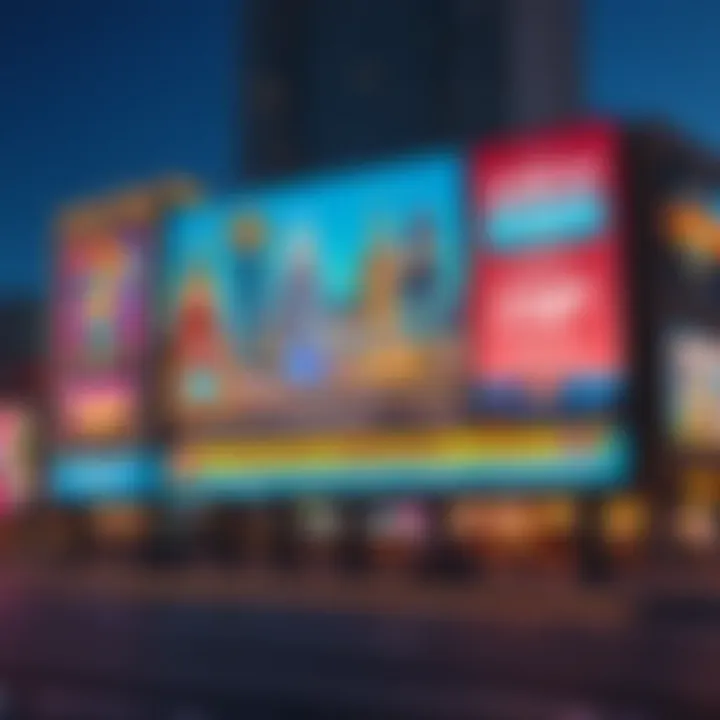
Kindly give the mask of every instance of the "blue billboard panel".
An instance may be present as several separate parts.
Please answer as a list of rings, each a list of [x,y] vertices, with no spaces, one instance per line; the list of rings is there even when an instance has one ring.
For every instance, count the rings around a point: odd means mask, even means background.
[[[170,365],[170,404],[175,421],[195,428],[220,424],[270,422],[286,431],[311,427],[366,426],[391,413],[408,415],[414,420],[458,412],[457,392],[462,370],[458,325],[465,284],[465,238],[462,228],[462,174],[458,158],[435,155],[248,194],[229,201],[214,203],[179,216],[170,231],[168,247],[169,305],[166,330]]]
[[[125,502],[151,499],[160,492],[162,485],[162,458],[156,453],[139,449],[99,450],[90,451],[68,451],[57,455],[50,469],[50,493],[53,500],[63,503],[80,504],[96,501],[111,502]]]

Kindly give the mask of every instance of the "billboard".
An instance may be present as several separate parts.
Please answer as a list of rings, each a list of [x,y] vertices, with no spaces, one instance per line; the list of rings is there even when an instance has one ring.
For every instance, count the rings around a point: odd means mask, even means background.
[[[50,471],[50,484],[54,500],[66,504],[82,504],[93,501],[132,502],[155,499],[161,491],[162,465],[159,454],[139,448],[101,449],[90,450],[70,450],[58,453],[54,458]]]
[[[690,180],[681,178],[670,191],[661,212],[660,222],[667,241],[663,249],[664,271],[663,282],[676,290],[665,301],[675,313],[679,312],[690,317],[713,316],[720,301],[720,210],[717,183],[711,180]]]
[[[623,389],[627,366],[625,285],[622,270],[622,231],[619,209],[620,147],[615,129],[595,124],[487,145],[477,152],[473,159],[471,192],[478,249],[470,306],[471,381],[475,403],[482,412],[518,415],[602,411],[616,408]]]
[[[475,325],[467,326],[468,308],[477,317],[476,295],[467,293],[478,279],[493,289],[495,280],[469,271],[473,254],[465,223],[466,191],[465,166],[459,157],[440,153],[275,187],[188,210],[175,218],[168,235],[163,350],[167,365],[166,405],[177,437],[167,464],[176,491],[197,500],[254,499],[319,494],[437,493],[497,487],[590,487],[622,480],[628,474],[628,441],[616,425],[505,427],[488,425],[470,400],[486,365],[477,360]],[[585,268],[591,284],[602,269],[597,256],[558,262],[559,272]],[[602,349],[601,368],[619,363],[619,349]],[[578,344],[572,357],[583,367],[585,349]],[[598,346],[602,345],[605,329],[598,329]],[[616,271],[611,252],[607,272]],[[607,295],[591,301],[601,306]],[[578,242],[578,254],[588,250]]]
[[[189,181],[173,178],[69,208],[59,217],[56,228],[56,254],[49,316],[50,412],[50,435],[49,491],[54,501],[141,500],[160,487],[160,460],[149,449],[156,440],[157,425],[147,419],[155,414],[151,368],[155,361],[156,331],[153,277],[163,218],[167,210],[194,197],[195,188]]]
[[[170,239],[168,268],[170,300],[166,354],[170,371],[169,404],[172,416],[180,427],[267,426],[267,430],[300,431],[310,428],[362,428],[403,416],[403,423],[427,422],[458,413],[457,390],[462,381],[458,325],[463,290],[465,262],[460,209],[462,190],[458,161],[444,157],[411,161],[336,178],[327,178],[240,197],[234,202],[217,204],[178,217]]]
[[[662,295],[664,325],[662,339],[663,371],[663,390],[666,415],[665,429],[672,443],[683,452],[710,454],[720,449],[720,370],[720,335],[717,330],[718,308],[720,301],[720,212],[717,177],[702,166],[698,168],[684,167],[672,181],[659,212],[659,222],[664,241],[661,251],[663,286],[673,290]]]
[[[665,340],[665,355],[667,362],[665,384],[667,388],[667,425],[672,439],[680,445],[702,451],[717,449],[720,445],[720,340],[715,333],[700,329],[685,327],[668,330]]]
[[[93,443],[132,439],[139,435],[142,416],[142,375],[146,358],[148,334],[148,270],[151,233],[147,223],[70,223],[63,228],[59,243],[56,288],[52,309],[54,370],[53,387],[55,434],[60,443]]]

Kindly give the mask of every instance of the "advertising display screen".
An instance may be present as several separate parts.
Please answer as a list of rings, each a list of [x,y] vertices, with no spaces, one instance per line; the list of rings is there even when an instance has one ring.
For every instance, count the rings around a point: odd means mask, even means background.
[[[670,302],[672,312],[690,316],[713,317],[720,303],[720,196],[716,183],[708,181],[702,183],[686,181],[680,183],[671,191],[662,211],[661,224],[667,240],[663,255],[665,275],[663,281],[668,286],[674,288],[674,292],[665,300]]]
[[[663,383],[666,414],[665,428],[672,443],[683,453],[713,454],[720,449],[720,334],[717,329],[720,300],[720,210],[717,178],[709,173],[690,167],[683,170],[672,184],[660,212],[660,225],[665,241],[662,254],[663,285],[673,290],[663,294],[664,314],[663,346],[664,370]]]
[[[167,362],[167,407],[177,438],[169,459],[169,472],[177,491],[197,500],[245,499],[317,494],[446,492],[484,487],[594,486],[621,481],[627,475],[628,445],[624,432],[612,424],[511,427],[485,424],[471,401],[477,378],[484,378],[485,359],[467,341],[497,343],[498,337],[467,332],[467,312],[477,316],[477,299],[467,293],[472,283],[495,281],[469,272],[474,252],[466,230],[466,169],[458,156],[426,156],[259,191],[188,210],[175,219],[168,236],[164,356]],[[617,370],[622,350],[598,339],[590,361]],[[601,265],[574,256],[557,264],[561,274],[590,266],[587,282],[592,284]],[[589,302],[598,308],[599,337],[612,322],[612,309],[603,308],[604,293]],[[585,370],[585,350],[578,345],[569,355]],[[576,242],[580,254],[589,249]]]
[[[666,341],[668,404],[668,425],[671,437],[680,445],[697,450],[706,451],[720,448],[720,339],[707,331],[687,328],[669,332]]]
[[[627,362],[621,231],[618,206],[619,144],[616,131],[601,124],[489,144],[473,157],[472,199],[477,227],[478,249],[470,312],[471,369],[475,403],[482,412],[516,415],[601,411],[616,408],[624,385]]]
[[[162,488],[161,462],[156,447],[161,435],[155,393],[157,332],[155,286],[162,230],[168,211],[193,201],[198,191],[193,182],[182,177],[171,177],[71,206],[61,213],[56,224],[56,256],[50,305],[49,390],[49,495],[53,501],[108,504],[141,502]]]
[[[61,452],[55,457],[51,470],[50,480],[54,499],[63,503],[74,504],[83,504],[90,500],[111,499],[115,502],[132,502],[156,497],[162,488],[160,482],[162,475],[161,460],[157,454],[139,449],[126,449],[105,449]]]
[[[171,297],[168,346],[171,370],[170,405],[179,425],[215,427],[229,423],[257,428],[259,423],[286,430],[333,427],[367,427],[402,416],[408,423],[445,419],[458,411],[457,390],[462,380],[458,325],[464,282],[465,261],[460,209],[462,188],[460,171],[455,161],[444,158],[417,161],[242,197],[235,202],[189,213],[177,221],[169,250]]]
[[[69,225],[60,239],[56,292],[53,305],[54,400],[56,436],[61,443],[105,442],[110,440],[135,438],[140,432],[142,387],[141,382],[147,344],[148,309],[147,305],[148,229],[141,225],[115,224],[81,225],[74,227]]]
[[[193,188],[185,181],[171,179],[69,207],[58,219],[56,226],[56,261],[50,308],[50,440],[49,491],[53,501],[98,502],[141,500],[162,482],[158,464],[148,449],[156,439],[155,411],[151,378],[156,338],[153,275],[157,268],[156,257],[165,210],[191,196]]]

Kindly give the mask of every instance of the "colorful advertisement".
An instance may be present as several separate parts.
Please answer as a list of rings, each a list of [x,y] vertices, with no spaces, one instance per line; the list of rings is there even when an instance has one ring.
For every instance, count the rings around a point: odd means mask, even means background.
[[[546,268],[537,282],[572,274],[574,286],[560,302],[580,303],[580,314],[595,313],[598,327],[569,345],[564,337],[578,325],[577,318],[527,343],[545,343],[550,336],[558,353],[563,383],[571,370],[604,378],[609,366],[615,373],[622,357],[613,311],[617,264],[607,243],[567,242],[561,254],[528,268],[513,229],[501,229],[504,260],[506,244],[516,264],[480,266],[474,279],[470,273],[472,252],[465,223],[466,177],[459,157],[441,155],[408,160],[274,188],[187,210],[174,220],[167,241],[168,308],[165,318],[164,356],[167,360],[167,403],[177,439],[167,470],[178,496],[208,501],[328,494],[437,493],[496,487],[591,487],[625,481],[630,471],[629,445],[618,427],[504,429],[483,427],[470,398],[478,378],[512,379],[527,369],[514,355],[533,349],[506,336],[505,313],[530,314],[518,298],[495,319],[476,312],[469,346],[466,320],[471,282],[483,282],[494,293],[532,279],[533,268]],[[575,210],[576,227],[592,227],[608,210]],[[547,298],[547,314],[559,300]]]
[[[93,442],[134,437],[139,433],[142,373],[146,347],[148,313],[146,307],[148,234],[144,228],[121,226],[98,230],[80,229],[68,232],[61,240],[54,313],[54,392],[57,435],[60,442]]]
[[[705,451],[720,448],[720,338],[708,331],[685,328],[669,332],[666,338],[665,355],[668,363],[666,381],[668,389],[668,424],[671,436],[678,444],[690,449]]]
[[[160,458],[154,453],[138,449],[94,450],[92,451],[70,451],[58,454],[52,465],[50,480],[54,501],[71,504],[81,504],[100,500],[104,502],[135,502],[156,497],[161,490],[162,471]]]
[[[679,311],[685,314],[715,317],[720,303],[720,208],[718,190],[714,183],[697,186],[682,185],[671,192],[662,212],[661,223],[666,233],[667,241],[664,254],[665,266],[664,283],[676,290],[663,300],[674,311]]]
[[[185,213],[173,226],[169,247],[170,302],[166,355],[169,359],[171,415],[182,428],[267,425],[267,431],[364,427],[397,422],[413,424],[452,418],[459,410],[457,390],[463,380],[458,327],[465,277],[465,251],[461,223],[462,177],[457,160],[431,157],[275,189]]]
[[[618,204],[619,146],[615,131],[602,125],[592,125],[563,132],[555,132],[489,145],[474,156],[472,194],[476,215],[478,251],[470,305],[470,363],[475,403],[482,412],[526,415],[530,413],[603,411],[616,408],[624,385],[627,364],[625,283],[622,274],[622,240]]]
[[[579,490],[625,483],[631,471],[631,448],[627,435],[615,426],[592,426],[580,428],[573,425],[565,427],[501,428],[478,428],[416,431],[403,434],[375,432],[331,438],[325,435],[266,441],[249,439],[188,442],[180,445],[172,454],[168,473],[179,496],[204,500],[246,500],[297,495],[332,494],[434,493],[459,492],[476,489],[524,488],[528,489],[569,488]]]

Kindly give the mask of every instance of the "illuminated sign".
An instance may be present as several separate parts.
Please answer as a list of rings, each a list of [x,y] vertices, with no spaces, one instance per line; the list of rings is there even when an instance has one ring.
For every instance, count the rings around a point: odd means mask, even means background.
[[[139,435],[140,409],[142,401],[142,384],[148,331],[147,282],[149,239],[149,228],[138,224],[107,223],[96,227],[82,226],[65,228],[61,239],[57,275],[57,289],[53,307],[53,392],[55,403],[56,436],[62,443],[132,438]]]
[[[666,241],[663,254],[664,262],[664,272],[663,283],[673,291],[662,299],[672,314],[678,310],[682,315],[691,317],[696,315],[715,316],[720,300],[720,211],[718,207],[716,189],[712,186],[690,193],[679,191],[671,192],[665,204],[661,209],[659,218]]]
[[[80,437],[91,440],[102,440],[127,434],[138,424],[139,400],[137,393],[137,381],[111,375],[108,379],[96,377],[90,379],[68,378],[59,399],[60,423],[69,437]]]
[[[456,157],[430,156],[281,187],[194,209],[177,217],[170,230],[168,247],[169,309],[166,317],[169,355],[169,404],[174,421],[188,430],[269,423],[290,433],[309,427],[322,427],[335,434],[343,426],[373,426],[385,415],[404,415],[419,423],[442,411],[452,416],[459,408],[455,391],[463,372],[458,329],[465,282],[465,251],[461,220],[462,176]]]
[[[50,392],[50,424],[49,494],[56,501],[142,501],[158,489],[161,479],[157,460],[147,448],[158,438],[146,418],[155,417],[154,367],[157,362],[152,280],[155,248],[165,211],[193,197],[195,189],[185,181],[172,179],[72,207],[57,220],[57,256],[51,305]]]
[[[92,452],[71,452],[61,453],[54,458],[50,471],[51,485],[53,489],[53,498],[61,502],[80,503],[96,500],[111,501],[124,501],[153,497],[159,490],[161,477],[161,464],[158,457],[152,453],[137,449],[120,449],[116,450],[100,450]]]
[[[170,472],[177,493],[200,499],[244,498],[311,493],[396,492],[401,489],[413,492],[447,492],[478,487],[524,486],[528,488],[549,486],[584,488],[624,482],[629,472],[631,460],[628,438],[618,429],[604,425],[584,428],[479,428],[436,430],[403,434],[369,433],[346,435],[330,444],[325,436],[256,441],[247,440],[190,442],[182,445],[172,454]]]
[[[485,411],[519,413],[559,409],[567,411],[589,411],[615,408],[625,382],[627,359],[621,240],[617,203],[619,148],[615,133],[607,127],[593,126],[493,144],[477,153],[473,170],[473,196],[478,219],[479,249],[473,285],[470,312],[470,363],[477,404]]]
[[[712,208],[708,208],[701,200],[697,199],[678,198],[671,201],[665,210],[664,218],[668,232],[670,244],[674,246],[687,255],[696,257],[697,262],[706,262],[717,263],[720,259],[720,223]]]
[[[594,129],[543,138],[528,136],[485,148],[481,161],[478,202],[481,213],[481,231],[494,251],[512,252],[543,245],[583,242],[601,232],[612,220],[609,199],[613,158],[606,152],[613,149],[598,146],[598,136],[604,131]]]
[[[489,382],[494,389],[531,371],[533,384],[591,378],[599,395],[607,392],[608,373],[613,381],[625,358],[617,316],[620,283],[615,243],[604,241],[614,206],[606,192],[605,160],[587,143],[579,157],[564,151],[553,188],[580,190],[599,201],[590,221],[582,220],[582,242],[550,242],[543,248],[523,231],[507,230],[506,220],[494,220],[501,248],[490,259],[481,247],[477,269],[468,260],[472,250],[464,222],[465,177],[459,156],[427,156],[270,188],[188,210],[175,217],[168,235],[167,304],[164,318],[168,365],[168,407],[180,440],[172,452],[168,470],[176,494],[200,501],[322,494],[439,493],[490,487],[593,487],[625,481],[629,472],[628,442],[619,428],[606,427],[573,434],[572,428],[522,430],[480,427],[477,409],[467,398]],[[534,209],[542,176],[523,164],[522,202]],[[507,210],[514,169],[507,161],[492,192]],[[530,366],[526,363],[540,347],[547,355]],[[470,337],[465,336],[469,302]],[[555,225],[543,220],[543,234]],[[559,164],[552,155],[542,162]]]
[[[720,339],[707,331],[686,329],[670,332],[666,339],[667,374],[665,379],[668,390],[668,423],[671,436],[679,443],[687,447],[706,450],[720,447]]]

